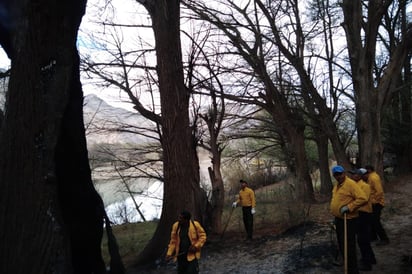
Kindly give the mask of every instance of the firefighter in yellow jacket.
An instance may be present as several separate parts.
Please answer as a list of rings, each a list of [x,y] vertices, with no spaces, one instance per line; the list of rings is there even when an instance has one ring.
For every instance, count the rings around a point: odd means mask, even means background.
[[[365,168],[367,172],[364,177],[371,188],[371,199],[373,211],[372,212],[372,221],[371,240],[376,240],[379,238],[380,241],[376,245],[384,245],[389,244],[389,239],[382,225],[381,220],[381,212],[385,205],[384,194],[381,178],[371,165],[366,165]]]
[[[245,180],[240,180],[241,188],[238,199],[233,203],[232,208],[236,208],[239,204],[242,208],[243,221],[247,235],[247,240],[252,240],[253,236],[253,216],[256,212],[255,208],[256,206],[256,202],[255,195],[254,191],[250,188],[249,189],[248,184]]]
[[[166,260],[172,259],[177,260],[178,270],[178,274],[195,274],[199,273],[198,258],[200,260],[201,250],[207,239],[205,231],[198,221],[192,221],[190,212],[183,210],[178,217],[178,221],[173,224],[170,239],[166,256]]]
[[[364,271],[372,271],[372,265],[376,263],[376,258],[373,250],[371,246],[370,238],[370,234],[372,218],[372,203],[370,198],[371,190],[370,186],[361,178],[367,173],[367,169],[362,168],[351,171],[352,175],[352,178],[363,191],[365,193],[368,200],[363,206],[359,208],[358,212],[359,212],[358,224],[357,241],[360,251],[361,257],[360,261],[359,270]]]
[[[356,183],[356,182],[346,176],[345,170],[342,166],[338,165],[332,168],[332,172],[333,176],[337,182],[332,191],[332,197],[330,205],[331,214],[335,217],[336,233],[340,250],[343,255],[344,253],[344,241],[345,237],[344,230],[345,230],[344,226],[345,224],[344,219],[346,216],[347,222],[346,220],[347,260],[347,269],[349,274],[358,274],[359,272],[357,263],[356,248],[356,239],[358,215],[358,209],[366,203],[367,203],[367,199],[366,195]]]

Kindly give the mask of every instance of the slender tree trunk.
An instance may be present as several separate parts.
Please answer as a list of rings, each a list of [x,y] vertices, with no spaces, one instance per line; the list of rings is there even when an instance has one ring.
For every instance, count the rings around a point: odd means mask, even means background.
[[[208,113],[204,115],[200,114],[200,116],[205,122],[207,126],[209,134],[209,141],[207,145],[202,146],[212,154],[211,161],[212,167],[208,167],[210,181],[212,186],[212,191],[211,202],[207,203],[205,216],[207,217],[208,221],[206,224],[211,227],[212,232],[220,234],[222,230],[222,219],[221,221],[224,206],[225,196],[225,192],[223,180],[221,172],[221,155],[223,150],[220,146],[218,138],[221,128],[223,116],[225,111],[224,100],[222,97],[222,105],[220,109],[220,114],[216,99],[216,95],[214,91],[211,91],[212,102]]]
[[[296,177],[296,185],[297,196],[300,201],[311,202],[315,201],[314,195],[314,191],[311,178],[308,171],[309,171],[308,163],[306,155],[305,146],[305,142],[304,133],[303,129],[295,132],[295,129],[290,136],[290,148],[293,153],[296,169],[295,173]]]
[[[222,219],[221,221],[223,211],[225,198],[225,194],[223,180],[221,172],[221,153],[215,149],[212,149],[212,167],[210,172],[211,176],[212,188],[211,207],[211,221],[212,231],[216,233],[222,233]]]
[[[315,141],[316,141],[319,160],[320,180],[321,183],[320,188],[320,193],[323,195],[329,196],[331,195],[333,186],[330,174],[329,164],[328,149],[328,139],[326,135],[322,132],[319,131],[321,130],[315,130]]]

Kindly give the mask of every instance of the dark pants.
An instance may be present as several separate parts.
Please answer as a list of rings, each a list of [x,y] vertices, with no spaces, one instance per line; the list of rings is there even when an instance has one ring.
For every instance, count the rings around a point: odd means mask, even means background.
[[[358,229],[357,240],[361,255],[361,260],[365,265],[369,266],[374,263],[376,263],[375,255],[371,246],[370,242],[370,238],[371,222],[372,215],[371,213],[363,212],[359,211],[358,225]]]
[[[358,224],[358,218],[351,219],[347,219],[347,250],[348,274],[359,274],[357,263],[357,258],[356,254],[357,250],[356,243],[356,236]],[[335,218],[336,228],[337,237],[340,251],[344,258],[344,219],[340,218]]]
[[[253,215],[251,212],[252,207],[250,206],[245,206],[247,207],[242,207],[243,219],[244,224],[248,239],[252,239],[253,235]]]
[[[183,255],[179,255],[177,259],[178,264],[177,271],[178,269],[178,274],[198,274],[199,272],[198,260],[196,259],[193,260],[189,262],[187,259],[187,254],[181,254]]]
[[[383,206],[379,204],[373,204],[372,222],[371,237],[374,240],[378,238],[383,241],[387,241],[389,240],[387,235],[382,225],[380,220],[381,216],[381,212],[383,208]]]

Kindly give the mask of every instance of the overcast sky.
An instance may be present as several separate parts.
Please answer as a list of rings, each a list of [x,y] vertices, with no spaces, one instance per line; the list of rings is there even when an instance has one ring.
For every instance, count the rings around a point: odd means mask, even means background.
[[[135,1],[131,0],[112,0],[112,5],[116,7],[117,13],[113,14],[106,12],[103,16],[113,17],[118,23],[131,24],[147,23],[147,15],[142,6]],[[85,51],[92,51],[91,47],[87,47],[87,45],[82,45],[82,32],[88,32],[92,31],[96,28],[97,22],[102,20],[103,18],[97,15],[97,11],[103,7],[106,0],[88,0],[86,13],[82,20],[81,28],[79,32],[79,48],[80,52]],[[103,92],[96,89],[87,84],[82,81],[84,85],[83,87],[85,95],[92,93],[94,93],[106,101],[116,106],[121,106],[130,109],[130,106],[126,106],[119,101],[127,99],[119,97],[119,92],[107,91]],[[8,69],[10,66],[10,60],[0,46],[0,69]],[[408,5],[407,11],[410,16],[412,10],[412,5]]]

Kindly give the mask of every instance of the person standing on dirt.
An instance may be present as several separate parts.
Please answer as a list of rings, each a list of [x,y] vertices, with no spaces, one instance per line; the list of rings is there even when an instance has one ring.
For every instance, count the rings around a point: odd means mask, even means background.
[[[255,195],[254,191],[250,188],[248,187],[248,183],[245,181],[241,179],[240,182],[241,186],[241,190],[239,191],[239,195],[238,199],[234,202],[233,203],[232,207],[235,208],[239,205],[242,207],[242,212],[244,225],[247,235],[247,240],[252,240],[253,238],[253,216],[256,212],[255,210],[256,204]]]
[[[362,176],[367,173],[367,169],[361,168],[349,172],[352,174],[352,178],[363,191],[365,193],[368,200],[363,206],[359,208],[358,228],[357,237],[357,242],[360,250],[361,256],[359,270],[364,271],[372,271],[372,265],[376,263],[376,258],[370,242],[370,236],[372,212],[372,204],[370,198],[371,189],[369,185],[362,179]]]
[[[358,209],[366,203],[367,203],[367,196],[353,180],[346,176],[345,170],[341,165],[337,165],[332,168],[333,176],[337,182],[332,191],[332,198],[330,204],[330,211],[335,218],[336,232],[340,252],[345,256],[347,256],[347,269],[349,274],[358,274],[359,272],[357,263],[356,248],[356,238],[358,219]],[[347,253],[344,248],[345,244],[345,237],[347,242]],[[346,220],[346,236],[345,233],[345,218]]]
[[[185,210],[180,213],[178,217],[178,221],[173,224],[170,239],[166,256],[166,260],[168,261],[172,259],[177,262],[177,272],[180,274],[199,274],[198,258],[200,260],[201,250],[207,239],[205,231],[200,223],[191,219],[191,213]]]
[[[385,245],[389,244],[389,239],[381,223],[381,212],[384,207],[384,193],[380,176],[377,173],[372,165],[368,165],[364,168],[368,171],[365,175],[367,182],[371,188],[371,199],[373,212],[372,213],[372,220],[371,239],[372,241],[379,240],[376,245]]]

